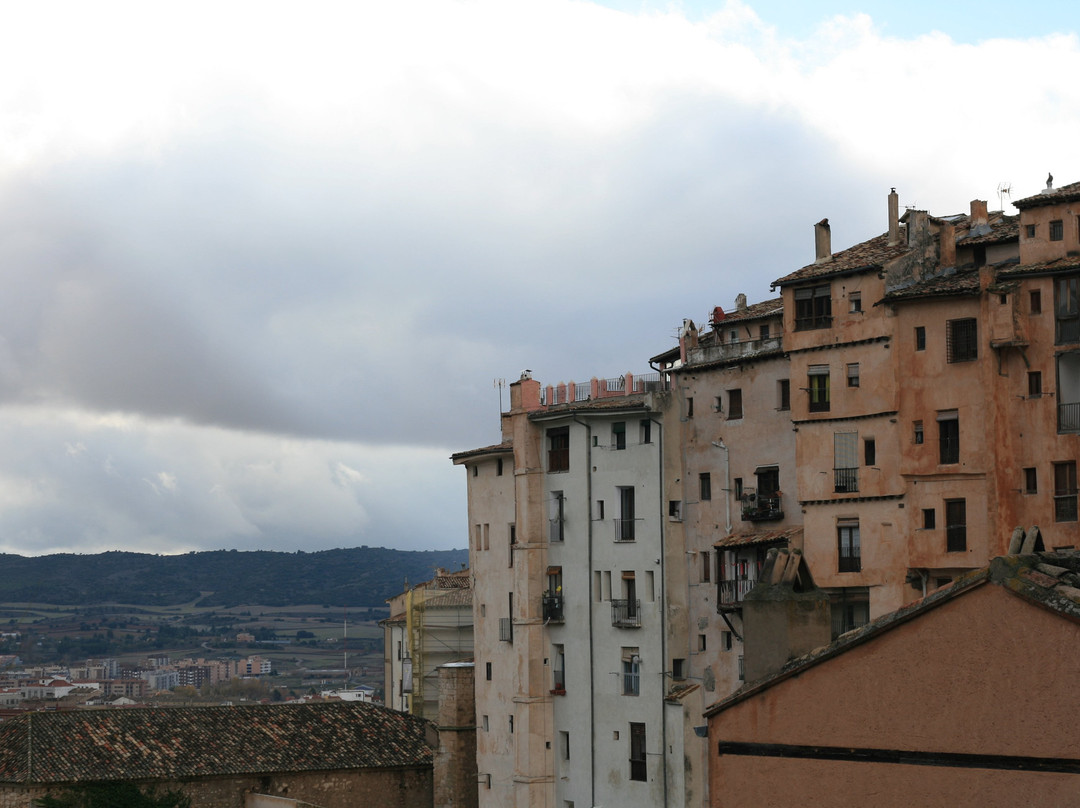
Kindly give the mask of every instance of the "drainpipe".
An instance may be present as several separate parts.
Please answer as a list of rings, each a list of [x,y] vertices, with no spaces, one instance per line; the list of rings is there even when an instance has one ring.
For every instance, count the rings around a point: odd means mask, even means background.
[[[725,455],[725,479],[724,488],[726,515],[726,531],[729,536],[732,531],[730,500],[730,455],[729,450],[723,442],[722,438],[716,441],[712,441],[713,446],[724,451]]]
[[[666,603],[666,522],[664,515],[664,435],[661,422],[655,419],[650,419],[657,425],[658,439],[658,482],[660,541],[660,590],[659,594],[661,643],[661,683],[663,692],[661,700],[661,720],[662,738],[661,757],[662,761],[664,806],[669,806],[668,779],[668,760],[666,694],[666,676],[664,672],[667,668]]]
[[[593,582],[593,530],[591,489],[592,485],[592,471],[591,456],[592,440],[590,424],[580,420],[575,414],[573,421],[586,429],[586,452],[587,456],[586,473],[586,487],[587,539],[587,564],[588,595],[589,679],[590,683],[589,696],[591,742],[590,747],[590,786],[591,792],[590,805],[596,805],[596,776],[595,759],[596,755],[595,710],[595,657],[592,606],[594,601]]]

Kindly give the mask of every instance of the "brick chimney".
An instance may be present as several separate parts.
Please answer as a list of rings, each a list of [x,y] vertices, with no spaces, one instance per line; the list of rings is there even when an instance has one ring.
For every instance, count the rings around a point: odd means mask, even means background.
[[[949,268],[956,266],[956,249],[955,226],[951,223],[946,223],[941,226],[939,233],[939,265],[943,268]]]
[[[987,202],[983,200],[972,200],[970,204],[970,215],[972,228],[988,224]]]
[[[927,211],[913,209],[908,211],[907,220],[907,242],[909,247],[917,246],[920,243],[924,243],[929,236],[929,220]]]
[[[898,195],[893,187],[888,197],[888,246],[895,246],[900,243],[899,226],[899,214]]]
[[[815,224],[815,240],[816,258],[815,263],[820,263],[831,258],[831,230],[828,219],[824,218],[819,223]]]

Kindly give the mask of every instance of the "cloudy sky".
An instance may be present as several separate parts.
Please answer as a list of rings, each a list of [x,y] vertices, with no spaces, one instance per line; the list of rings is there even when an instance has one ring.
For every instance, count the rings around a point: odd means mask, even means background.
[[[703,320],[714,305],[769,297],[769,282],[813,259],[812,223],[829,216],[837,250],[884,231],[889,187],[908,205],[954,214],[981,197],[997,209],[1002,182],[1019,198],[1039,191],[1049,170],[1060,184],[1080,180],[1080,44],[1070,3],[802,2],[485,0],[285,3],[1,3],[0,67],[0,551],[30,554],[128,549],[167,553],[216,548],[312,550],[367,544],[417,549],[465,547],[464,471],[449,464],[449,453],[498,441],[499,378],[511,380],[526,366],[544,383],[645,371],[648,357],[670,347],[683,316]]]

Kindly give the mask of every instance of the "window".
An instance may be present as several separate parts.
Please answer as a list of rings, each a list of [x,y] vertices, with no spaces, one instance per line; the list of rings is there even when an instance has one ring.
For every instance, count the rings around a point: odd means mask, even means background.
[[[721,651],[730,651],[733,647],[733,635],[731,631],[726,630],[721,632]]]
[[[1080,352],[1076,351],[1060,352],[1057,357],[1057,389],[1058,431],[1063,433],[1072,432],[1080,432]]]
[[[861,570],[860,539],[858,519],[839,519],[838,524],[838,572],[857,572]]]
[[[857,444],[858,432],[836,432],[834,436],[834,493],[852,493],[859,491],[858,480]]]
[[[1034,467],[1028,467],[1023,469],[1024,481],[1024,494],[1033,494],[1037,493],[1037,469]]]
[[[729,404],[728,411],[728,419],[741,419],[743,415],[742,393],[741,389],[733,389],[728,391]]]
[[[734,344],[739,342],[739,334],[737,329],[731,329],[729,333],[729,342]]]
[[[624,450],[626,447],[626,423],[621,421],[612,423],[612,428],[611,445],[614,450]]]
[[[503,459],[499,458],[496,463],[496,476],[503,476]]]
[[[549,541],[556,541],[560,542],[564,540],[565,506],[565,498],[562,491],[553,491],[549,503]]]
[[[478,476],[478,465],[474,464],[471,469],[473,478]]]
[[[701,581],[704,583],[710,582],[711,574],[711,562],[709,550],[704,550],[701,555],[702,566],[701,573]]]
[[[605,517],[605,505],[603,500],[596,500],[596,519],[601,522]]]
[[[1063,220],[1054,220],[1049,223],[1049,241],[1063,241]]]
[[[851,631],[865,625],[869,622],[869,592],[867,588],[859,587],[852,587],[832,591],[831,597],[832,629],[833,639],[844,633]]]
[[[922,527],[927,530],[936,529],[936,513],[935,509],[922,509],[923,522]]]
[[[852,313],[858,313],[863,311],[861,297],[861,292],[853,292],[848,295],[849,305],[849,311]]]
[[[860,387],[859,363],[847,363],[847,387]]]
[[[1032,224],[1025,225],[1025,232],[1026,238],[1030,239],[1035,237],[1036,233],[1036,225]]]
[[[507,527],[509,528],[508,535],[508,556],[509,554],[508,566],[513,568],[514,562],[514,546],[516,543],[516,524],[512,523]]]
[[[711,477],[710,473],[701,473],[699,476],[699,493],[701,502],[711,500]]]
[[[778,410],[783,411],[790,410],[790,381],[787,379],[778,380],[777,386],[778,396]]]
[[[620,517],[616,521],[616,541],[632,541],[635,537],[635,519],[634,515],[635,491],[633,487],[619,487]]]
[[[947,321],[947,362],[954,363],[973,361],[977,359],[977,321],[974,317]]]
[[[569,470],[569,427],[562,427],[547,430],[548,444],[548,472],[564,472]]]
[[[946,552],[962,552],[966,550],[966,501],[962,499],[945,500],[946,539]]]
[[[924,429],[922,421],[915,421],[913,424],[913,443],[919,445],[924,444]]]
[[[639,424],[639,442],[642,444],[647,444],[651,443],[651,428],[652,422],[648,419],[642,419]]]
[[[707,635],[703,634],[698,634],[698,640],[697,649],[699,653],[707,651]]]
[[[830,288],[827,283],[819,286],[796,289],[794,294],[795,306],[795,330],[807,330],[830,327],[831,323],[831,299]]]
[[[809,412],[826,412],[830,410],[830,386],[829,367],[825,365],[811,365],[808,370]]]
[[[926,330],[924,326],[915,327],[915,351],[923,351],[926,347]]]
[[[1055,339],[1057,344],[1080,342],[1080,283],[1080,274],[1068,277],[1058,278],[1054,280],[1055,298]]]
[[[694,400],[691,396],[686,399],[686,418],[693,418],[694,414]]]
[[[755,469],[758,505],[762,507],[779,509],[780,502],[770,504],[770,500],[774,500],[780,490],[779,481],[779,466],[762,466]]]
[[[514,733],[514,716],[510,714],[508,723],[509,727],[509,733],[512,734]]]
[[[646,725],[642,723],[629,723],[630,735],[630,780],[639,781],[647,781],[646,736]]]
[[[489,716],[484,714],[482,720],[483,731],[488,732],[489,730]]]
[[[1078,521],[1078,513],[1077,464],[1075,460],[1066,462],[1054,463],[1055,487],[1054,501],[1055,507],[1055,522]]]
[[[743,482],[743,478],[734,478],[733,481],[734,494],[737,500],[741,500],[744,494]]]
[[[770,335],[770,324],[764,324],[759,327],[759,339],[763,341],[769,339]]]
[[[681,500],[671,500],[669,503],[669,507],[668,514],[669,518],[675,521],[681,521]]]
[[[723,408],[722,403],[722,396],[715,396],[714,399],[713,410],[716,412],[722,412]]]
[[[675,680],[681,680],[685,679],[685,658],[674,658],[672,661],[672,678]]]
[[[570,750],[569,731],[560,731],[560,748],[563,761],[570,761]]]
[[[954,464],[959,463],[959,429],[958,414],[956,410],[938,412],[937,418],[939,433],[939,464]]]
[[[1038,371],[1028,372],[1028,398],[1039,398],[1042,394],[1042,374]]]
[[[640,692],[640,662],[639,649],[623,647],[622,652],[622,695],[638,696]]]
[[[866,438],[864,441],[864,465],[869,467],[876,465],[876,439],[872,438]]]
[[[1030,314],[1038,314],[1042,312],[1041,303],[1041,290],[1031,290],[1029,293],[1029,310]]]
[[[485,662],[485,673],[487,681],[492,681],[492,662]]]

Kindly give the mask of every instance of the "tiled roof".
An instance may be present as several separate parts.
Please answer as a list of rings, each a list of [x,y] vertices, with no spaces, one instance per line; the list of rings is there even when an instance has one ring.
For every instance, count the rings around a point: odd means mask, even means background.
[[[504,442],[499,444],[491,445],[470,450],[455,453],[450,457],[454,462],[478,456],[492,454],[501,454],[512,453],[513,449],[511,442]]]
[[[1053,274],[1065,272],[1075,272],[1080,270],[1080,257],[1065,257],[1051,261],[1032,264],[1011,266],[998,272],[998,278],[1004,278]]]
[[[924,279],[909,286],[887,292],[884,297],[883,302],[890,302],[907,299],[948,296],[976,295],[980,292],[979,281],[979,274],[977,270],[962,270]]]
[[[751,546],[774,543],[782,541],[790,542],[794,538],[801,535],[803,531],[803,527],[791,527],[777,530],[756,531],[733,533],[714,543],[714,547],[721,548],[729,548]]]
[[[829,259],[806,266],[773,282],[774,287],[863,270],[867,270],[880,268],[890,261],[906,253],[909,249],[902,234],[899,245],[888,246],[888,234],[886,233],[834,254]]]
[[[962,576],[952,583],[930,593],[924,597],[852,631],[843,634],[833,642],[806,655],[790,661],[778,672],[755,683],[750,683],[706,710],[706,716],[717,713],[777,683],[836,656],[920,615],[969,590],[987,583],[999,585],[1023,599],[1049,609],[1068,619],[1080,622],[1080,552],[1073,550],[1004,556],[993,559],[989,567]]]
[[[1080,181],[1054,189],[1045,190],[1035,195],[1013,202],[1014,206],[1020,210],[1060,203],[1080,200]]]
[[[425,741],[425,720],[380,706],[361,702],[324,702],[297,704],[43,712],[26,714],[0,722],[0,783],[41,784],[112,780],[172,780],[195,777],[394,767],[423,767],[432,765],[432,750]]]
[[[725,318],[714,325],[725,326],[733,322],[741,322],[774,316],[783,315],[783,303],[782,298],[779,297],[749,305],[744,311],[734,310],[729,312],[725,311]]]
[[[472,594],[471,590],[461,589],[451,591],[431,596],[424,601],[425,608],[443,608],[464,607],[471,606],[472,602]]]
[[[546,406],[530,412],[528,417],[532,420],[541,419],[562,414],[567,414],[578,411],[597,411],[627,409],[647,409],[643,393],[634,393],[629,395],[615,395],[564,404]]]
[[[990,232],[973,235],[969,232],[957,238],[957,243],[964,246],[973,245],[1001,243],[1019,240],[1019,215],[1003,215],[999,212],[989,213],[989,222]],[[967,221],[962,224],[966,228],[970,227],[970,218],[966,217]]]

